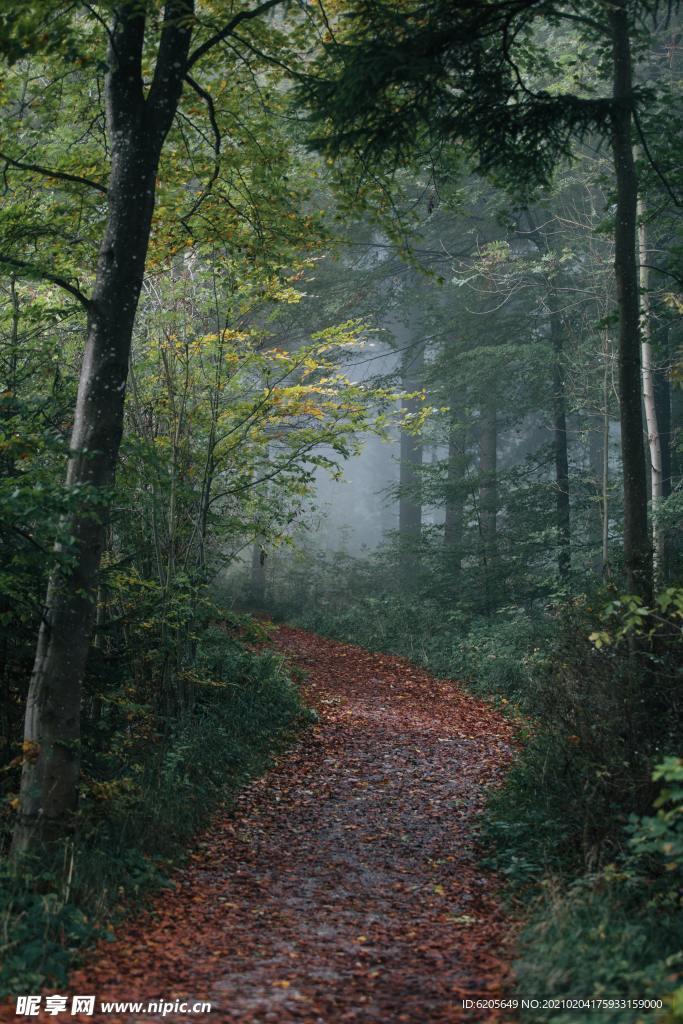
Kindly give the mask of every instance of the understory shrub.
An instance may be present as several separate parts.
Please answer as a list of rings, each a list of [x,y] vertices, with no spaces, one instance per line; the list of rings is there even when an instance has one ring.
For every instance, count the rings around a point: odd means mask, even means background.
[[[681,640],[681,592],[668,591],[647,610],[631,597],[613,599],[599,616],[584,597],[556,610],[552,642],[530,661],[532,733],[502,789],[492,795],[483,831],[491,853],[488,862],[511,878],[514,893],[536,907],[521,940],[521,958],[517,970],[519,993],[527,997],[634,999],[664,999],[662,1012],[625,1005],[600,1012],[601,1018],[617,1024],[635,1024],[641,1020],[683,1021],[683,912],[681,878],[683,867],[683,762],[669,752],[680,750],[683,734],[680,686]],[[524,1021],[594,1021],[596,1009],[529,1011]]]
[[[601,1010],[600,1019],[619,1024],[629,1024],[654,1018],[673,1024],[683,1019],[683,759],[668,756],[653,772],[653,781],[664,784],[655,802],[655,815],[632,816],[626,834],[631,838],[618,859],[598,872],[581,876],[567,887],[554,880],[545,881],[530,922],[521,938],[522,957],[516,968],[520,994],[533,998],[584,999],[663,1000],[661,1013],[627,1005]],[[578,1008],[549,1014],[532,1010],[522,1016],[530,1024],[551,1019],[561,1024],[573,1021],[593,1022],[596,1010]]]
[[[683,913],[680,896],[683,837],[683,768],[672,752],[680,751],[683,734],[683,697],[681,690],[683,591],[669,587],[650,609],[610,588],[547,600],[530,608],[500,607],[488,617],[428,594],[392,590],[351,560],[346,572],[306,576],[306,587],[316,590],[316,600],[285,603],[273,611],[306,628],[380,651],[406,656],[438,675],[465,681],[472,692],[493,698],[515,713],[521,744],[504,786],[493,792],[479,828],[486,864],[509,878],[509,896],[522,905],[529,922],[520,940],[517,994],[521,997],[663,999],[665,1007],[653,1017],[671,1024],[683,1021]],[[522,1018],[530,1023],[595,1021],[596,1009],[579,1009],[526,1011]],[[626,1006],[600,1012],[599,1019],[621,1024],[653,1019],[652,1011]]]
[[[80,947],[124,910],[128,901],[168,884],[167,871],[215,809],[230,798],[245,781],[266,767],[271,755],[307,717],[296,688],[287,675],[281,659],[271,652],[251,652],[222,629],[210,628],[200,640],[196,663],[194,703],[161,734],[132,749],[121,736],[114,755],[97,763],[99,777],[93,777],[93,763],[86,763],[84,793],[76,842],[65,845],[63,866],[53,872],[13,873],[6,863],[0,870],[0,995],[34,990],[47,983],[62,983]]]

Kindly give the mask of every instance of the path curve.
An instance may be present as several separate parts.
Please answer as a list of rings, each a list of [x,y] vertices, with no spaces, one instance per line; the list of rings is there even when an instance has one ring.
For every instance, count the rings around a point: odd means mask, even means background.
[[[509,979],[506,966],[509,929],[497,901],[499,884],[478,866],[472,836],[473,819],[481,807],[485,787],[500,781],[511,754],[511,726],[495,710],[448,682],[433,679],[403,659],[374,653],[282,626],[274,634],[274,644],[307,673],[306,695],[321,719],[265,776],[246,788],[231,813],[221,816],[201,837],[189,866],[176,875],[176,888],[158,899],[151,910],[120,927],[115,940],[72,977],[69,992],[97,992],[99,998],[211,1000],[211,1024],[448,1024],[462,1020],[501,1020],[493,1011],[462,1013],[462,999],[503,996]],[[162,1017],[151,1014],[86,1017],[82,1020],[155,1021]],[[165,1021],[199,1019],[171,1013]]]

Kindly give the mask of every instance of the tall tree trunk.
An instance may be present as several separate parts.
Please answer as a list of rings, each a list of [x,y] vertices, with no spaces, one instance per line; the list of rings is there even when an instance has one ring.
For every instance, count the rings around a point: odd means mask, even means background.
[[[596,576],[601,577],[603,567],[601,547],[603,518],[602,513],[602,495],[603,461],[604,450],[603,445],[603,418],[596,415],[589,418],[587,427],[588,435],[588,450],[590,474],[589,492],[591,503],[589,511],[588,532],[591,549],[591,569]]]
[[[663,498],[669,497],[671,493],[672,477],[672,392],[670,378],[668,335],[668,327],[664,324],[660,340],[665,364],[658,367],[655,374],[655,400],[661,445],[662,467],[662,490]]]
[[[602,575],[604,579],[610,576],[609,553],[609,430],[610,426],[609,411],[608,374],[605,370],[605,384],[604,389],[605,409],[603,417],[603,423],[602,442],[603,446],[602,459],[602,479],[601,483],[602,505],[602,544],[601,548],[602,568]]]
[[[421,470],[423,458],[423,444],[421,436],[402,430],[400,440],[399,517],[400,572],[403,583],[413,583],[418,563],[418,549],[421,536],[422,509],[421,496]],[[424,346],[420,344],[414,349],[410,349],[405,357],[403,369],[403,386],[409,393],[422,386],[422,374],[424,363]],[[419,412],[420,403],[418,398],[403,399],[402,407],[409,415]]]
[[[446,550],[447,572],[454,588],[456,587],[461,573],[464,504],[465,494],[465,478],[466,456],[463,450],[462,430],[457,418],[457,412],[460,396],[454,393],[451,400],[451,421],[449,435],[446,494],[444,529],[444,545]]]
[[[67,835],[73,826],[78,796],[81,686],[95,613],[94,591],[106,529],[107,507],[122,435],[125,389],[133,327],[144,271],[154,206],[156,176],[161,150],[180,98],[191,33],[190,21],[180,16],[192,14],[192,0],[167,2],[154,79],[145,99],[142,72],[145,20],[143,5],[123,4],[113,11],[106,83],[107,130],[111,151],[107,225],[98,260],[95,284],[88,312],[87,338],[81,371],[66,481],[67,488],[85,495],[68,521],[71,557],[68,570],[54,574],[49,584],[27,702],[19,816],[12,843],[15,856]]]
[[[647,513],[648,501],[642,414],[638,280],[636,253],[637,186],[631,136],[633,99],[633,89],[629,18],[627,0],[614,0],[610,14],[614,71],[613,86],[614,108],[611,121],[612,147],[616,180],[615,269],[619,318],[619,383],[624,500],[624,557],[628,590],[649,603],[652,599],[652,556]]]
[[[480,416],[479,465],[479,513],[487,610],[491,612],[496,586],[498,489],[497,474],[497,414],[495,394],[491,388],[491,392],[486,398],[482,405]]]
[[[650,287],[650,274],[648,264],[648,243],[645,219],[647,211],[645,202],[641,196],[638,201],[639,277],[641,315],[642,386],[648,437],[652,518],[653,570],[655,585],[662,581],[666,573],[665,558],[665,535],[658,518],[659,509],[664,496],[664,471],[661,435],[658,420],[656,400],[656,370],[653,357]]]
[[[264,543],[264,538],[258,536],[253,544],[252,551],[251,594],[251,598],[253,605],[257,608],[261,608],[265,606],[266,590],[266,559],[267,555]]]
[[[561,581],[566,582],[569,576],[571,564],[571,534],[569,476],[566,407],[564,380],[562,324],[559,312],[553,307],[550,316],[550,329],[553,352],[553,445],[555,468],[556,506],[556,524],[558,551],[558,572]],[[552,296],[555,307],[556,296]]]

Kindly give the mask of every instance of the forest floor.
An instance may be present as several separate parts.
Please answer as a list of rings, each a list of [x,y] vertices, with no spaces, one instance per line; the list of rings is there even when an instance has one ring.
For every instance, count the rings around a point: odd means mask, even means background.
[[[119,926],[114,943],[102,942],[71,977],[69,993],[96,993],[99,999],[211,1001],[210,1021],[244,1024],[441,1024],[463,1020],[510,1020],[511,1013],[462,1009],[462,999],[503,998],[508,987],[513,930],[498,901],[500,883],[479,866],[474,826],[487,786],[500,782],[512,753],[512,726],[491,707],[448,682],[436,680],[403,659],[374,653],[282,626],[273,635],[273,643],[306,673],[305,694],[320,718],[266,775],[247,787],[231,810],[218,816],[199,840],[190,860],[148,910]],[[75,1017],[69,1019],[120,1021],[192,1020],[192,1015],[152,1011]]]

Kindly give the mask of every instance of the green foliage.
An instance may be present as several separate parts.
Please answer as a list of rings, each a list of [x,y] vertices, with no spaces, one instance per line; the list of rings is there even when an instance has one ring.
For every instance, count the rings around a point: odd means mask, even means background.
[[[624,825],[629,815],[643,814],[653,801],[652,768],[668,750],[676,749],[683,734],[683,714],[677,682],[677,666],[681,651],[675,602],[654,631],[648,629],[648,646],[641,635],[640,615],[613,644],[598,647],[589,638],[592,625],[612,620],[615,602],[611,599],[602,614],[585,598],[578,598],[554,611],[554,627],[542,648],[530,654],[527,705],[532,714],[529,740],[510,775],[507,785],[491,799],[490,830],[499,852],[494,859],[510,874],[515,874],[515,858],[539,869],[570,873],[585,868],[593,870],[624,847]],[[634,651],[633,636],[640,636],[641,647]],[[670,640],[673,628],[678,642]]]
[[[680,590],[666,587],[651,609],[610,589],[556,600],[531,613],[517,607],[500,607],[492,617],[468,615],[462,606],[424,595],[420,600],[392,589],[392,567],[385,562],[341,557],[292,558],[279,612],[310,628],[375,649],[405,655],[442,676],[463,680],[478,693],[495,698],[515,716],[521,745],[503,787],[493,792],[479,830],[485,864],[509,880],[511,896],[532,908],[521,940],[516,994],[520,997],[666,999],[665,1019],[675,1021],[682,970],[680,872],[683,861],[681,759],[665,755],[681,746],[683,719],[679,685],[681,647]],[[527,1012],[522,1019],[531,1022],[595,1019],[595,1010]],[[648,1017],[635,1009],[601,1010],[601,1018],[620,1024],[633,1024]],[[433,587],[440,577],[433,569],[429,577]]]
[[[681,826],[683,765],[679,757],[667,757],[653,770],[653,781],[665,783],[654,803],[656,815],[633,816],[627,831],[631,839],[616,861],[607,865],[598,873],[580,877],[563,891],[554,880],[545,882],[530,923],[522,937],[522,958],[517,966],[519,991],[525,993],[542,991],[551,997],[578,998],[664,999],[665,1019],[672,1022],[681,1020],[683,988],[683,908],[680,884],[683,855]],[[640,1011],[626,1007],[605,1011],[604,1018],[616,1024],[630,1024],[649,1016]],[[553,1021],[594,1020],[594,1012],[573,1013],[553,1015]],[[530,1022],[548,1019],[529,1012],[521,1018]]]
[[[633,817],[630,826],[630,845],[632,857],[647,861],[654,861],[654,866],[662,873],[667,885],[672,887],[678,883],[683,866],[683,759],[671,756],[656,766],[652,775],[653,781],[665,783],[654,803],[656,814],[652,816]]]
[[[549,1015],[547,1011],[523,1011],[521,1019],[527,1024],[544,1024],[549,1020],[563,1024],[573,1021],[591,1024],[598,1018],[613,1024],[629,1024],[654,1019],[676,1022],[682,1018],[674,1009],[678,984],[683,966],[683,916],[678,906],[665,913],[659,905],[647,899],[647,877],[629,875],[616,870],[582,878],[566,889],[549,882],[534,907],[530,923],[521,938],[521,957],[516,965],[518,994],[535,998],[539,992],[548,998],[583,1000],[588,998],[664,1000],[664,1011],[631,1008],[558,1010]]]
[[[168,731],[153,744],[130,741],[130,732],[140,740],[139,723],[127,716],[118,733],[111,738],[108,758],[88,758],[77,844],[65,847],[63,867],[53,873],[15,874],[5,865],[0,876],[0,992],[4,995],[63,981],[78,952],[132,901],[168,884],[168,871],[215,809],[224,804],[246,780],[266,767],[270,756],[307,718],[296,689],[284,671],[281,659],[268,652],[252,653],[224,628],[213,627],[199,640],[197,697],[194,706],[169,724]],[[247,620],[243,628],[255,633]]]
[[[359,150],[376,164],[400,162],[458,139],[482,170],[519,185],[547,182],[558,158],[569,153],[572,139],[593,130],[604,130],[610,111],[609,101],[590,94],[590,90],[576,75],[573,93],[552,88],[561,74],[551,52],[533,31],[534,4],[520,4],[512,13],[505,3],[460,3],[456,11],[442,0],[430,0],[405,8],[374,0],[351,5],[336,37],[327,44],[315,70],[299,88],[298,98],[309,106],[314,130],[313,144],[333,154]],[[554,4],[551,16],[572,15],[570,5]],[[600,16],[598,5],[590,5],[594,19]]]

